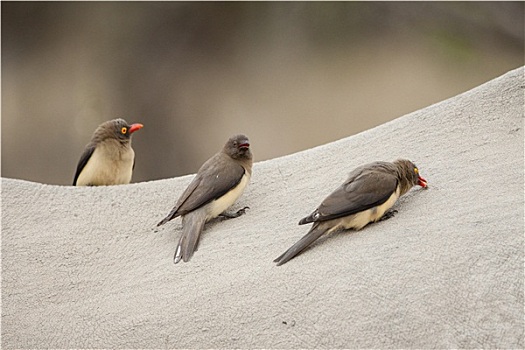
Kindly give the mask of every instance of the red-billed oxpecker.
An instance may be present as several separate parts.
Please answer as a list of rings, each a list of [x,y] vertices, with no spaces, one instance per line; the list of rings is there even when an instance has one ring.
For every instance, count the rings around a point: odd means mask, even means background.
[[[85,148],[78,163],[73,183],[74,186],[96,186],[126,184],[130,183],[134,166],[135,153],[131,147],[131,137],[134,132],[142,128],[144,126],[138,123],[129,125],[124,119],[115,119],[102,123],[95,131],[91,140]]]
[[[346,181],[327,197],[313,213],[299,221],[299,225],[314,223],[307,234],[275,260],[278,266],[285,263],[300,253],[307,247],[324,234],[349,229],[360,230],[368,224],[383,219],[391,218],[396,211],[387,211],[392,207],[399,197],[408,192],[413,186],[418,185],[427,188],[427,181],[420,176],[418,168],[410,160],[400,159],[391,163],[378,161],[358,167],[351,172]]]
[[[194,178],[178,200],[175,206],[166,218],[159,222],[157,227],[181,215],[183,228],[174,256],[174,263],[178,263],[181,259],[185,262],[189,261],[197,247],[200,236],[206,222],[219,216],[233,218],[244,214],[246,207],[234,213],[226,213],[227,209],[241,196],[251,177],[253,160],[248,138],[242,134],[230,138],[221,151],[216,154],[203,164]]]

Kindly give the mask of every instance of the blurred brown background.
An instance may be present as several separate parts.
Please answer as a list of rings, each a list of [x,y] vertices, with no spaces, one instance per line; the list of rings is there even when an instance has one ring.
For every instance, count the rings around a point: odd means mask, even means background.
[[[250,137],[256,162],[306,149],[354,134],[465,91],[524,64],[524,2],[227,2],[1,2],[2,77],[2,176],[53,184],[71,184],[78,159],[95,128],[103,121],[119,117],[146,125],[133,138],[136,160],[133,183],[194,173],[207,158],[220,149],[229,136],[242,132]]]

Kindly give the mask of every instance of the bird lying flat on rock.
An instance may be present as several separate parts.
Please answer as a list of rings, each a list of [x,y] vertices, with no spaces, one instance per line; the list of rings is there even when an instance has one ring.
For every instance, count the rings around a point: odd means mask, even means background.
[[[324,200],[316,210],[308,216],[300,220],[299,225],[314,223],[308,233],[275,260],[278,266],[287,262],[303,251],[307,247],[324,234],[345,229],[352,229],[359,230],[369,223],[391,217],[394,213],[386,211],[392,207],[399,197],[403,195],[416,185],[427,188],[427,181],[420,176],[418,168],[409,160],[400,159],[393,162],[375,162],[358,167],[351,172],[346,181],[327,197]]]
[[[189,261],[197,247],[199,239],[205,223],[219,215],[230,218],[237,217],[243,214],[246,207],[233,214],[225,212],[242,194],[251,177],[253,160],[248,138],[242,134],[230,138],[221,151],[213,156],[202,165],[197,174],[178,200],[175,206],[166,218],[159,222],[157,227],[179,216],[182,217],[183,230],[175,252],[174,263],[178,263],[181,259],[185,262]]]
[[[131,137],[134,132],[144,127],[139,123],[129,125],[124,119],[115,119],[103,123],[97,127],[90,141],[85,148],[78,163],[72,186],[95,186],[125,184],[130,183],[134,166],[135,153],[131,147]]]

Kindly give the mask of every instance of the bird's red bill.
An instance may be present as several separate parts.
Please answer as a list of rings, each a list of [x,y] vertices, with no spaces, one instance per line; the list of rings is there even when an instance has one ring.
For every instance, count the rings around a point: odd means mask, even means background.
[[[418,176],[418,185],[424,188],[427,188],[428,187],[427,180],[426,180],[420,176]]]
[[[250,144],[248,143],[243,143],[239,145],[239,148],[243,149],[244,148],[249,148]]]
[[[129,134],[130,134],[144,127],[143,126],[143,125],[139,123],[134,123],[136,124],[132,124],[129,129]]]

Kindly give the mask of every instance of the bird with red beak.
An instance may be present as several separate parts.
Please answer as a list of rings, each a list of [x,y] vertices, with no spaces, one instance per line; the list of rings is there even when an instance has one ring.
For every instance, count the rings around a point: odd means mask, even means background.
[[[392,217],[396,211],[387,211],[392,207],[399,197],[405,195],[415,184],[427,189],[427,181],[419,174],[419,170],[415,164],[405,159],[400,159],[391,163],[378,161],[358,167],[351,172],[346,181],[333,192],[308,216],[299,221],[299,225],[314,223],[308,233],[275,260],[278,266],[287,262],[300,253],[316,240],[324,234],[350,229],[360,230],[368,224],[374,222]]]
[[[251,177],[253,160],[248,138],[243,134],[231,136],[222,149],[203,164],[192,181],[180,197],[171,211],[157,226],[160,226],[177,217],[182,216],[183,229],[174,256],[174,264],[181,261],[188,262],[197,248],[200,236],[204,228],[205,223],[219,216],[230,218],[234,218],[244,214],[246,207],[232,213],[225,212],[242,194]]]
[[[85,148],[78,163],[73,183],[74,186],[96,186],[126,184],[130,183],[134,167],[135,155],[134,151],[131,147],[131,137],[133,133],[143,127],[141,123],[129,124],[124,119],[115,119],[103,123],[97,127],[90,141]]]

